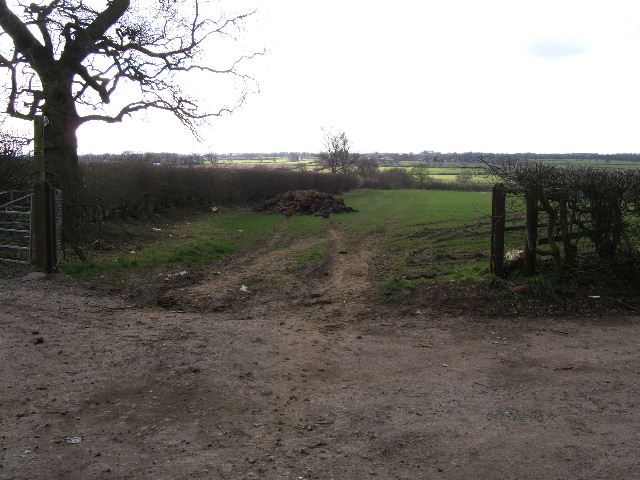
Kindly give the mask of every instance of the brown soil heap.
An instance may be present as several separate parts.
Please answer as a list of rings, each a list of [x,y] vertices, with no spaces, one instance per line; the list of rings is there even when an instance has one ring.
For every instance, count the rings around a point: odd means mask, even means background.
[[[330,195],[314,190],[299,190],[295,191],[289,191],[267,200],[263,205],[255,208],[254,211],[262,211],[274,214],[283,214],[288,216],[295,215],[310,215],[327,217],[332,213],[338,213],[355,211],[352,208],[345,205],[343,200],[337,199]]]

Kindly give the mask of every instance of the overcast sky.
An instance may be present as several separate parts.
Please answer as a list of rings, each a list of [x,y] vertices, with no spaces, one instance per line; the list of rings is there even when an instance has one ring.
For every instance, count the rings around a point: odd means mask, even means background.
[[[346,132],[358,152],[480,151],[493,152],[640,152],[640,1],[636,0],[393,0],[243,0],[243,4],[258,10],[240,41],[249,51],[264,47],[268,54],[247,64],[244,70],[259,81],[260,91],[249,96],[245,105],[231,115],[212,120],[212,126],[200,130],[204,141],[198,144],[175,120],[153,114],[128,119],[121,125],[87,124],[79,129],[80,152],[134,151],[221,152],[320,151],[323,128]],[[190,85],[206,92],[211,100],[218,93],[202,85]]]

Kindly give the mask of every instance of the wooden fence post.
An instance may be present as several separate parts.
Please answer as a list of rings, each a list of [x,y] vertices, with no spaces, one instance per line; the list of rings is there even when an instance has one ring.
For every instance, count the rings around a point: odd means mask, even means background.
[[[534,275],[536,262],[536,252],[538,237],[538,201],[536,191],[530,188],[525,194],[525,213],[526,233],[527,239],[525,247],[524,272],[524,275],[528,277]]]
[[[506,191],[503,183],[499,183],[493,186],[492,197],[492,210],[491,233],[491,245],[490,268],[490,272],[495,275],[501,277],[504,275],[504,243],[505,221],[505,203]]]

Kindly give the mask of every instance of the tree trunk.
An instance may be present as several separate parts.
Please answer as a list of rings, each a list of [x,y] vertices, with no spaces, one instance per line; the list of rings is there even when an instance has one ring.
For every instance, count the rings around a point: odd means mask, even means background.
[[[55,187],[62,189],[66,204],[79,201],[80,191],[80,175],[77,152],[76,124],[68,119],[61,115],[44,114],[50,122],[45,128],[44,142],[45,146],[45,157],[47,176],[48,181]]]
[[[63,204],[78,203],[81,199],[81,189],[80,172],[77,151],[77,142],[76,131],[79,125],[78,115],[72,93],[72,81],[73,75],[53,63],[46,75],[40,75],[43,86],[45,102],[42,109],[47,124],[43,127],[44,159],[45,163],[46,179],[52,187],[62,189]],[[63,225],[63,238],[68,242],[76,237],[77,229],[77,222],[70,210],[64,212]]]
[[[81,187],[80,174],[77,151],[77,142],[76,131],[79,125],[78,116],[72,94],[71,83],[72,74],[66,76],[60,75],[49,81],[43,80],[45,95],[45,103],[43,107],[43,113],[49,122],[44,128],[44,149],[47,179],[54,187],[62,189],[65,203],[73,203],[79,200]]]

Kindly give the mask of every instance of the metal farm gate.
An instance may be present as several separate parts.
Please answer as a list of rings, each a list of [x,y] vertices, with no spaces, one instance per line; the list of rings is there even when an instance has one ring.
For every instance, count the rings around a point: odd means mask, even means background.
[[[61,256],[62,240],[62,228],[64,208],[61,191],[52,186],[47,180],[47,174],[44,143],[44,129],[49,122],[46,117],[39,115],[34,118],[34,179],[32,191],[20,191],[14,190],[0,191],[0,261],[33,264],[41,271],[51,273],[57,270]]]
[[[32,192],[11,190],[0,192],[0,260],[5,262],[30,263],[32,256],[32,227],[31,223],[32,203]]]
[[[13,190],[0,192],[0,261],[27,264],[34,264],[40,271],[51,272],[56,271],[61,257],[63,208],[61,191],[52,188],[46,183],[39,183],[33,191],[19,191]]]

